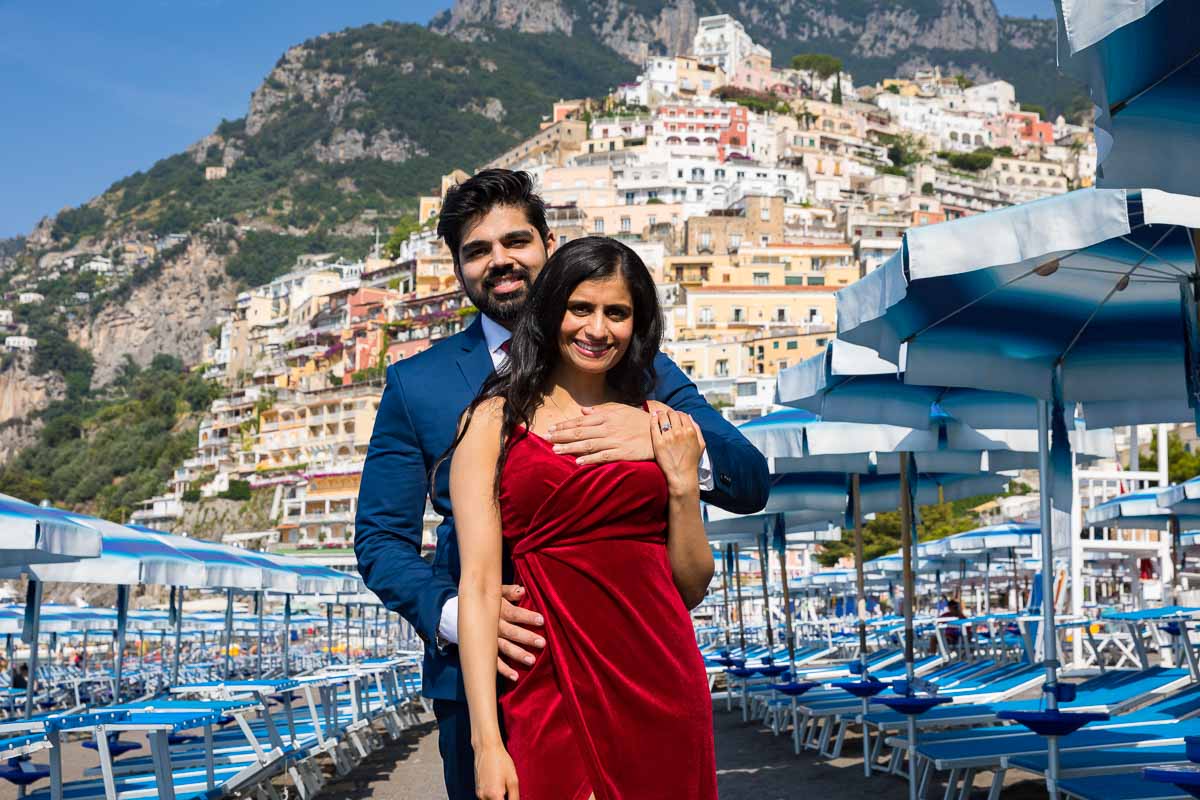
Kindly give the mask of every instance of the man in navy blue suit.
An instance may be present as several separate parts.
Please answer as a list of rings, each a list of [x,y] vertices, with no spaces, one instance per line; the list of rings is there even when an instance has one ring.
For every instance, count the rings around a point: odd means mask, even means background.
[[[449,249],[463,290],[481,314],[467,329],[390,368],[364,466],[357,512],[355,546],[361,576],[384,603],[411,623],[426,646],[423,668],[423,695],[433,699],[448,795],[453,800],[474,798],[474,767],[466,700],[457,655],[457,589],[460,567],[446,464],[435,477],[432,506],[442,516],[432,565],[421,557],[423,514],[429,489],[429,471],[453,441],[460,416],[490,373],[506,359],[509,329],[521,311],[532,283],[556,247],[555,239],[546,222],[544,206],[526,173],[488,169],[446,192],[437,230]],[[739,432],[705,402],[689,379],[662,353],[654,364],[658,382],[652,398],[691,415],[702,429],[707,447],[701,466],[702,498],[735,513],[754,513],[766,505],[770,481],[765,459]],[[551,429],[557,452],[576,455],[580,464],[653,459],[647,413],[634,407],[608,403]],[[500,624],[498,674],[512,681],[517,676],[507,661],[531,663],[545,643],[538,630],[544,621],[517,605],[524,588],[505,585]]]

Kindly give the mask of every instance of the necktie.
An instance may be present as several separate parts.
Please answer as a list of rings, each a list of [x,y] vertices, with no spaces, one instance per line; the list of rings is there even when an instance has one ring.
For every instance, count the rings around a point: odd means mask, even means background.
[[[509,354],[511,346],[511,338],[505,341],[498,347],[506,356]]]

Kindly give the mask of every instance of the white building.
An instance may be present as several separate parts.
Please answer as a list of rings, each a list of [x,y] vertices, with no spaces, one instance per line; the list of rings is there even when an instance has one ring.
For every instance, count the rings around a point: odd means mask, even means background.
[[[14,324],[14,317],[12,309],[0,309],[0,325],[7,326]]]
[[[114,264],[110,258],[102,256],[95,256],[82,266],[82,271],[88,272],[92,272],[98,275],[108,276],[114,273]]]
[[[990,116],[1001,116],[1007,113],[1016,112],[1020,110],[1013,85],[1005,81],[999,80],[970,87],[963,91],[964,103],[964,110]]]
[[[764,48],[755,44],[740,22],[726,14],[700,18],[693,42],[692,52],[701,62],[718,66],[728,75],[733,75],[752,54],[765,54],[769,59],[770,53]]]
[[[44,295],[37,292],[23,292],[18,295],[18,302],[21,304],[41,304],[45,299]]]
[[[34,350],[37,345],[37,340],[27,336],[15,335],[5,337],[5,349],[12,351],[22,351],[29,352]]]

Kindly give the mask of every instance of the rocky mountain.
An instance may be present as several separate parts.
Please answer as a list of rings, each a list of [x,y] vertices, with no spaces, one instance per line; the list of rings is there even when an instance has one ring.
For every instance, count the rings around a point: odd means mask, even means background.
[[[593,38],[637,65],[648,55],[688,51],[700,16],[729,12],[742,22],[753,39],[771,49],[777,65],[785,65],[799,52],[819,52],[839,56],[861,84],[935,65],[978,81],[1001,76],[1015,85],[1020,99],[1056,111],[1076,111],[1086,107],[1080,87],[1059,77],[1053,68],[1055,33],[1053,21],[1001,17],[992,0],[667,0],[661,3],[648,0],[456,0],[454,6],[433,20],[430,27],[453,37],[470,38],[480,25],[529,32],[556,32],[580,39]]]
[[[66,310],[61,321],[72,342],[92,353],[94,388],[111,381],[127,355],[143,366],[158,352],[192,363],[199,357],[205,334],[240,289],[264,282],[288,269],[303,252],[333,252],[351,257],[364,256],[377,229],[384,233],[415,209],[416,197],[431,190],[453,167],[472,169],[535,131],[552,102],[560,98],[602,94],[635,74],[635,68],[597,41],[574,42],[557,34],[476,28],[469,37],[447,38],[420,26],[388,23],[325,34],[288,49],[251,97],[244,118],[221,121],[212,132],[181,152],[117,182],[88,203],[44,220],[25,238],[0,241],[0,293],[37,289]],[[101,280],[76,268],[97,254],[119,261],[167,234],[185,234],[188,243]]]

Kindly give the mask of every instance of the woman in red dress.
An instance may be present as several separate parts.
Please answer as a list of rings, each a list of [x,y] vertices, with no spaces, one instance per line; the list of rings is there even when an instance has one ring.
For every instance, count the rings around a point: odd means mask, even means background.
[[[514,332],[508,364],[489,380],[466,413],[451,465],[451,485],[462,563],[459,597],[460,655],[470,712],[478,797],[488,800],[647,800],[663,798],[716,799],[711,700],[688,611],[702,600],[714,569],[700,514],[698,468],[705,442],[689,416],[646,401],[662,336],[661,313],[654,281],[637,254],[617,241],[589,236],[561,246],[540,273]],[[647,408],[655,461],[580,466],[544,438],[551,426],[607,401]],[[507,554],[525,594],[523,603],[544,617],[547,646],[499,699],[504,732],[497,709],[496,662],[502,564]]]

